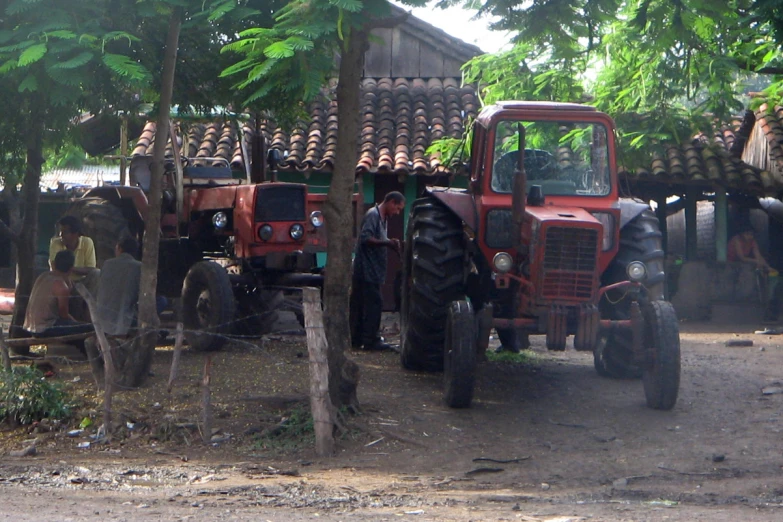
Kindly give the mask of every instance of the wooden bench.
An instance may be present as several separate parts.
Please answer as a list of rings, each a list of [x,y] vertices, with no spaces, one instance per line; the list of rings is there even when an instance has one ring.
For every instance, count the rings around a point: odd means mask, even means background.
[[[5,339],[6,345],[10,348],[30,347],[33,346],[55,344],[67,344],[73,341],[83,340],[91,336],[95,335],[94,332],[84,332],[86,333],[73,334],[64,336],[52,337],[30,337],[9,339]]]
[[[10,351],[16,348],[28,348],[34,346],[47,346],[47,358],[54,357],[75,361],[86,360],[86,357],[81,352],[76,353],[68,343],[86,339],[91,336],[95,335],[93,331],[83,333],[52,337],[30,337],[9,339],[5,339],[5,343]],[[11,360],[23,360],[32,357],[28,354],[23,353],[11,356]]]

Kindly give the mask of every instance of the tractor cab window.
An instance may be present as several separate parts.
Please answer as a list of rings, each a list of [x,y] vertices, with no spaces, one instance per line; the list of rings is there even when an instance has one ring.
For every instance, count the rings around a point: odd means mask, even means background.
[[[542,121],[525,122],[513,121],[500,121],[496,127],[491,185],[493,191],[501,193],[512,193],[514,174],[519,168],[520,127],[524,128],[525,140],[523,163],[527,178],[527,186],[540,185],[544,195],[605,196],[610,193],[611,184],[610,179],[607,129],[598,123]]]

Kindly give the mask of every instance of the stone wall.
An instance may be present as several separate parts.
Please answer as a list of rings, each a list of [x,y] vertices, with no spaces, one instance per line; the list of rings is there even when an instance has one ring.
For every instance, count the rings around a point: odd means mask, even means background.
[[[683,264],[678,269],[669,271],[670,276],[674,278],[670,283],[671,295],[670,299],[675,308],[680,319],[699,321],[708,320],[712,318],[714,308],[718,307],[735,306],[751,312],[749,317],[755,318],[761,308],[759,294],[756,284],[754,265],[747,263],[724,263],[697,261]],[[737,321],[741,322],[749,314],[737,314]]]

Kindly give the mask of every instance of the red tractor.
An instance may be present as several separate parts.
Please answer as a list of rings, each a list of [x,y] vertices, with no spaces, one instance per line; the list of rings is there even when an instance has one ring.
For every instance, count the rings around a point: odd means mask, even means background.
[[[593,108],[577,104],[533,102],[504,102],[484,108],[472,130],[469,189],[430,188],[412,206],[406,238],[407,249],[403,265],[401,359],[404,368],[444,372],[445,400],[450,407],[469,407],[473,396],[476,365],[494,327],[503,345],[512,346],[527,334],[545,334],[548,350],[564,350],[571,334],[575,350],[593,352],[595,368],[600,375],[614,377],[642,377],[648,407],[667,410],[676,404],[680,374],[680,351],[678,321],[672,305],[664,299],[664,255],[657,218],[647,204],[619,197],[613,119]]]
[[[226,342],[226,334],[238,331],[249,334],[262,334],[279,310],[292,310],[302,323],[301,305],[291,290],[296,287],[322,285],[322,275],[317,265],[316,253],[326,251],[326,236],[321,208],[325,200],[325,195],[309,193],[306,184],[274,182],[252,183],[250,173],[237,180],[227,161],[216,158],[181,158],[177,154],[167,162],[164,175],[158,284],[158,294],[181,298],[183,321],[190,346],[198,350],[217,350]],[[150,204],[146,193],[149,186],[151,157],[141,156],[132,158],[130,172],[131,186],[104,186],[90,190],[68,211],[82,218],[86,234],[94,240],[99,264],[113,254],[113,248],[119,236],[127,232],[139,238],[143,235],[144,219]],[[274,166],[280,161],[271,150],[268,164]]]

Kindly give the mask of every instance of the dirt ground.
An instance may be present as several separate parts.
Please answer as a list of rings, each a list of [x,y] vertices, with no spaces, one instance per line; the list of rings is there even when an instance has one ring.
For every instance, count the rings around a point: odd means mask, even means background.
[[[647,410],[640,381],[602,379],[593,371],[591,354],[545,352],[542,339],[534,338],[534,350],[521,362],[488,362],[481,365],[473,408],[453,411],[442,405],[439,375],[402,371],[395,352],[351,352],[363,372],[360,388],[361,415],[349,416],[334,459],[318,459],[306,437],[296,442],[271,436],[283,416],[293,419],[307,406],[308,366],[304,336],[272,334],[256,344],[236,343],[212,357],[212,397],[216,432],[210,445],[200,443],[200,375],[207,355],[184,351],[180,378],[171,394],[166,391],[172,348],[158,348],[153,375],[143,389],[116,394],[115,412],[125,425],[108,445],[90,438],[100,420],[100,403],[87,364],[58,365],[56,378],[79,400],[78,413],[69,425],[53,430],[3,427],[0,436],[0,520],[471,520],[574,521],[582,520],[759,521],[783,519],[783,421],[783,337],[753,334],[753,328],[682,323],[682,381],[679,400],[672,412]],[[10,458],[9,454],[35,441],[37,455]],[[74,438],[67,435],[87,416],[96,422]],[[752,347],[726,347],[727,339],[752,339]],[[387,337],[394,339],[394,316],[386,321]]]

